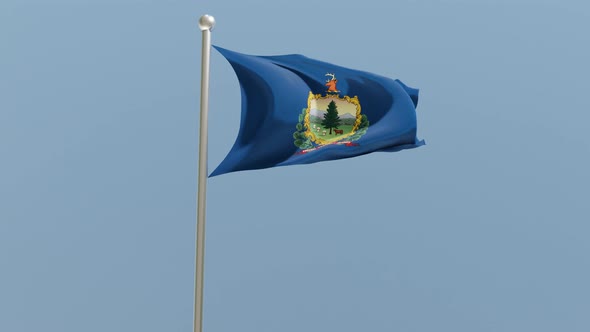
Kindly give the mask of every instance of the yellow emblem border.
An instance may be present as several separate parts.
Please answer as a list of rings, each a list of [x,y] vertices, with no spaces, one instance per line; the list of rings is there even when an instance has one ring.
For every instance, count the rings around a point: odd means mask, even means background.
[[[336,98],[343,101],[354,104],[356,107],[356,120],[351,132],[338,138],[340,140],[353,135],[359,127],[361,120],[361,106],[358,99],[358,96],[351,97],[347,96],[341,97],[337,95],[333,95],[327,94],[323,96],[320,94],[314,94],[310,91],[308,95],[307,108],[305,114],[304,124],[306,128],[305,135],[307,137],[316,144],[323,145],[334,142],[335,141],[330,142],[321,138],[316,136],[311,129],[310,122],[310,118],[311,102],[312,100],[332,98]]]

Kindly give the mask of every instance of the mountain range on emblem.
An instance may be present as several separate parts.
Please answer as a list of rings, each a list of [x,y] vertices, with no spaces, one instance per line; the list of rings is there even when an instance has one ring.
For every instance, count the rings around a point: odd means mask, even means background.
[[[324,115],[328,112],[324,110],[319,110],[314,108],[310,110],[310,122],[313,123],[319,123],[324,119]],[[344,113],[342,114],[338,114],[338,115],[342,122],[341,123],[345,125],[353,125],[356,120],[356,116],[352,114],[348,113]]]

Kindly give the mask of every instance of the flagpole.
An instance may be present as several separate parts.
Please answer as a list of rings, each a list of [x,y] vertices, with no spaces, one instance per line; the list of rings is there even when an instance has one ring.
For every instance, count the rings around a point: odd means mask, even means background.
[[[199,27],[202,32],[201,82],[200,115],[199,151],[198,164],[198,185],[197,208],[196,243],[194,305],[194,311],[193,332],[202,332],[203,320],[203,295],[205,234],[206,182],[207,184],[207,158],[208,136],[208,109],[209,79],[210,56],[211,42],[211,31],[215,23],[214,17],[207,15],[202,15],[199,20]]]

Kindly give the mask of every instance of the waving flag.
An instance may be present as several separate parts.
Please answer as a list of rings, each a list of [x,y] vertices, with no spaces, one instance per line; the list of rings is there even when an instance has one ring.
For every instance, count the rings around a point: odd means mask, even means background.
[[[418,101],[418,90],[404,85],[401,81],[308,58],[302,55],[256,56],[242,54],[215,46],[233,67],[240,83],[242,94],[242,108],[240,128],[235,143],[226,157],[210,176],[244,170],[262,169],[271,167],[311,163],[353,157],[377,151],[391,152],[417,147],[425,143],[416,138],[417,125],[415,109]]]

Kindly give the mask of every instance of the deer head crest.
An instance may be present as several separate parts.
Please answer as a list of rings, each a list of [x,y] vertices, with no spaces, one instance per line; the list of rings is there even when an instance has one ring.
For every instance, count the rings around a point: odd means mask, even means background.
[[[331,79],[329,79],[325,82],[331,82],[329,81],[335,80],[335,74],[332,73],[328,73],[324,76],[331,76]]]

